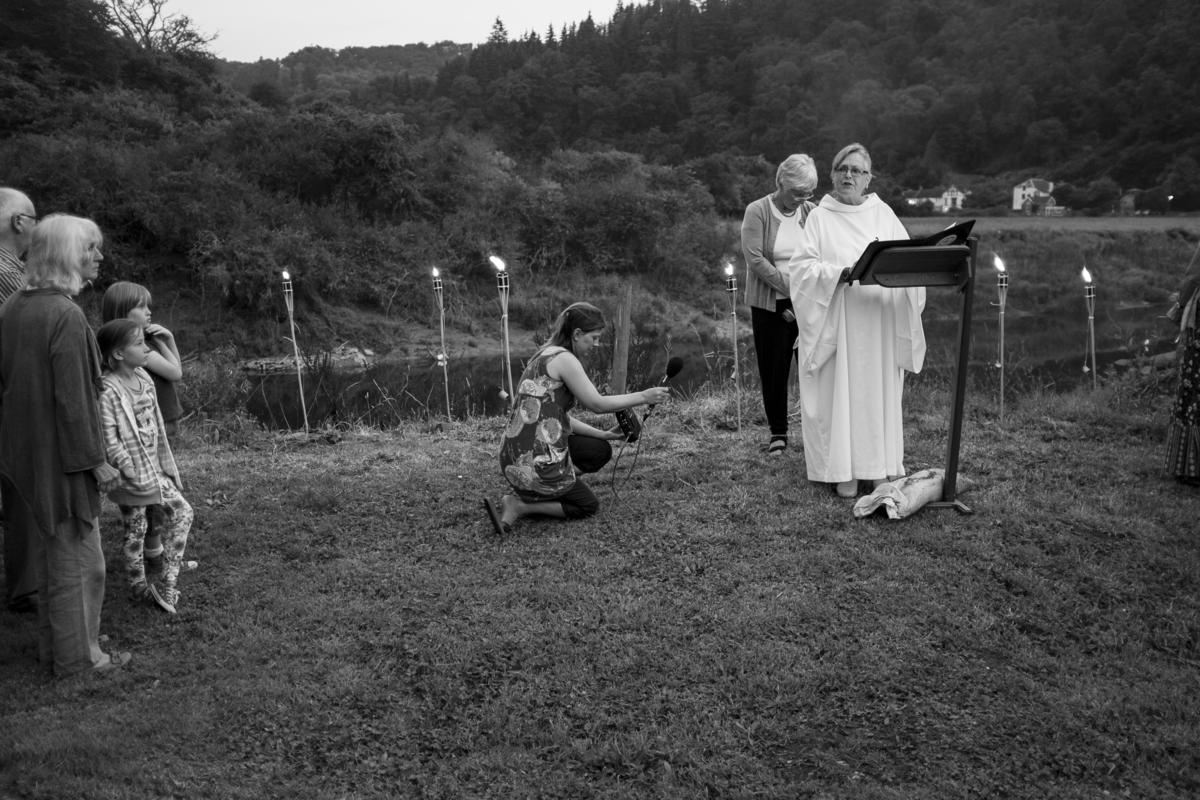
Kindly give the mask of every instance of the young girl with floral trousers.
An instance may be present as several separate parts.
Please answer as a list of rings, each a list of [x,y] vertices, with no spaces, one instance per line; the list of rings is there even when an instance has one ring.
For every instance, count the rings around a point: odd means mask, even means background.
[[[177,582],[193,517],[192,507],[181,494],[178,470],[169,445],[153,382],[145,369],[150,350],[145,342],[142,326],[130,319],[117,319],[103,324],[96,335],[106,371],[103,378],[104,390],[99,401],[107,461],[121,472],[121,485],[107,494],[121,511],[125,537],[124,548],[128,577],[134,599],[153,602],[168,613],[175,613],[179,597]],[[162,592],[147,580],[143,556],[148,513],[154,513],[156,526],[160,530],[164,552]]]

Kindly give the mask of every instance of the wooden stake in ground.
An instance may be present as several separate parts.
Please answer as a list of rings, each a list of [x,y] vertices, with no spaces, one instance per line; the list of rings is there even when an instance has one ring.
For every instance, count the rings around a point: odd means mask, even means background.
[[[626,392],[628,369],[628,358],[630,339],[632,300],[632,287],[628,287],[625,297],[618,305],[614,323],[615,327],[613,352],[611,368],[610,389],[611,394],[622,394]]]

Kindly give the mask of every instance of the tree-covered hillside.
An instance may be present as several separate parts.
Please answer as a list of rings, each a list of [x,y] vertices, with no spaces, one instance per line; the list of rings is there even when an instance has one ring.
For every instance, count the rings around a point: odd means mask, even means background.
[[[688,290],[694,271],[737,252],[721,219],[769,189],[774,164],[790,151],[807,150],[825,164],[838,146],[857,139],[872,148],[879,175],[872,187],[894,203],[906,188],[966,182],[975,211],[1002,208],[1013,183],[1033,175],[1053,180],[1062,205],[1106,214],[1128,188],[1173,198],[1172,210],[1200,209],[1200,108],[1193,76],[1200,73],[1200,6],[1185,0],[1016,0],[803,0],[659,0],[620,7],[611,19],[510,36],[498,19],[489,41],[477,47],[448,43],[340,50],[308,48],[276,61],[232,65],[214,58],[187,19],[171,15],[168,0],[13,0],[0,18],[0,183],[28,190],[42,211],[65,210],[96,217],[110,239],[106,278],[176,286],[252,325],[278,313],[277,275],[285,267],[297,276],[298,301],[320,311],[330,304],[355,305],[396,319],[427,320],[428,298],[410,289],[437,263],[449,275],[448,296],[467,312],[488,300],[487,252],[500,252],[521,269],[544,276],[588,268]],[[325,312],[330,330],[336,330],[346,316]],[[128,15],[149,8],[158,16],[136,19]]]
[[[828,157],[847,141],[863,141],[896,182],[912,187],[940,183],[947,172],[991,175],[1009,171],[1032,171],[1054,180],[1083,184],[1108,176],[1123,188],[1164,186],[1189,207],[1199,207],[1200,107],[1195,76],[1200,74],[1200,4],[1187,0],[709,0],[655,0],[619,9],[605,26],[586,21],[554,38],[530,34],[517,41],[492,41],[443,68],[435,95],[453,100],[456,121],[490,133],[507,152],[534,154],[599,143],[643,154],[652,161],[674,164],[721,154],[764,155],[773,162],[798,149]]]

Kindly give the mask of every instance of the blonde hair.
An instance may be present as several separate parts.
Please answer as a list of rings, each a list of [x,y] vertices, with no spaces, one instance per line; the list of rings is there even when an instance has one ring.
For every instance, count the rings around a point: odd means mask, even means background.
[[[818,182],[818,178],[816,166],[812,158],[806,154],[791,154],[777,167],[776,178],[776,186],[782,189],[786,185],[810,192],[816,188]]]
[[[89,219],[63,214],[52,214],[41,220],[33,230],[26,258],[26,275],[28,285],[33,288],[56,288],[72,296],[78,294],[83,285],[82,269],[90,261],[89,250],[93,244],[98,247],[104,240],[97,224]]]

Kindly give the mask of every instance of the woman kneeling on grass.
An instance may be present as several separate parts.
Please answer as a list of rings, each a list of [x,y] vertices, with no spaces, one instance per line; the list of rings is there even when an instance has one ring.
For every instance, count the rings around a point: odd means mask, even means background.
[[[503,496],[499,515],[489,499],[483,501],[497,534],[509,533],[516,520],[523,516],[538,515],[570,519],[584,518],[595,514],[600,504],[592,491],[576,474],[597,472],[611,457],[611,445],[606,441],[623,438],[617,429],[604,431],[575,419],[568,412],[578,403],[594,412],[610,412],[667,401],[671,391],[665,387],[655,387],[639,392],[611,396],[601,395],[585,372],[579,359],[598,346],[606,322],[601,311],[591,304],[581,302],[570,305],[559,316],[549,341],[535,355],[520,378],[514,410],[506,427],[500,457],[502,473],[516,492]]]

